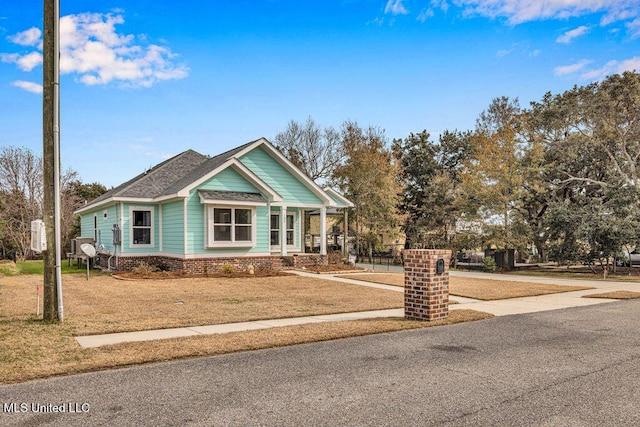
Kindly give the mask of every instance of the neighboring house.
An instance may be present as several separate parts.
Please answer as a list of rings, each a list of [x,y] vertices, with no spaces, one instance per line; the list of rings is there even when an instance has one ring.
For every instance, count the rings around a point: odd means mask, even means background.
[[[142,262],[195,273],[220,270],[225,264],[240,270],[264,268],[278,269],[283,267],[327,263],[326,239],[321,239],[320,254],[304,254],[304,217],[309,211],[320,210],[321,234],[326,236],[326,213],[328,208],[345,208],[353,205],[334,190],[321,188],[282,155],[270,142],[262,138],[211,158],[188,149],[109,191],[76,211],[81,217],[81,235],[94,238],[98,253],[98,264],[108,268],[129,269]]]
[[[329,248],[338,249],[346,255],[349,248],[344,243],[344,226],[348,221],[348,215],[346,209],[329,208],[326,213],[326,228]],[[320,210],[316,210],[309,213],[310,218],[309,223],[309,232],[307,236],[306,246],[313,248],[313,251],[318,251],[321,239],[320,230],[320,218],[321,214]]]
[[[327,210],[326,217],[328,240],[330,247],[337,248],[346,253],[347,249],[350,253],[355,254],[355,225],[353,220],[350,221],[345,209],[331,208]],[[379,235],[380,241],[380,245],[376,250],[398,255],[404,247],[406,239],[401,227],[397,227],[396,229]],[[321,238],[319,233],[321,224],[320,217],[321,211],[317,210],[310,213],[309,241],[313,241],[317,250]],[[349,223],[348,233],[349,237],[347,246],[344,246],[344,224]],[[365,227],[362,231],[366,231]]]

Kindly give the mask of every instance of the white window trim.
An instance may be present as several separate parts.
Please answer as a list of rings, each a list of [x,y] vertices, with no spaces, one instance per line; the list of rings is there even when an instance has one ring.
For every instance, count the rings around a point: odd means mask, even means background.
[[[155,242],[154,238],[155,234],[154,219],[154,206],[129,206],[129,246],[132,248],[151,248],[155,247]],[[134,224],[133,211],[150,211],[150,244],[134,244]]]
[[[99,231],[98,218],[97,213],[95,213],[93,217],[93,218],[92,228],[93,232],[94,243],[97,247],[98,243]]]
[[[286,216],[293,216],[293,244],[287,244],[287,249],[295,249],[299,248],[299,244],[296,244],[297,239],[299,241],[298,233],[296,233],[297,224],[298,218],[298,212],[294,211],[287,211]],[[280,215],[281,215],[280,211],[275,211],[270,213],[269,220],[269,243],[271,243],[271,231],[274,231],[271,227],[271,215],[277,215],[279,218],[278,224],[280,224]],[[270,245],[271,251],[279,250],[281,246],[280,243],[276,245]],[[280,238],[279,236],[278,242],[280,242]],[[279,233],[281,231],[278,229]]]
[[[254,248],[257,244],[257,215],[255,206],[236,205],[205,204],[205,211],[206,225],[205,230],[206,234],[205,245],[207,249],[228,248]],[[220,241],[216,242],[214,239],[214,209],[232,209],[231,218],[232,221],[230,225],[232,229],[231,234],[232,239],[235,239],[235,209],[247,209],[251,211],[251,241]]]

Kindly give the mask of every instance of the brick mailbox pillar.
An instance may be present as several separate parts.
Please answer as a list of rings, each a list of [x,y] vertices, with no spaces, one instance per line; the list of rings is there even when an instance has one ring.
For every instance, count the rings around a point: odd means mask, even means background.
[[[405,318],[415,320],[433,320],[444,319],[448,317],[449,289],[449,262],[452,251],[446,250],[409,249],[404,251],[404,268],[405,272],[404,285],[404,298]]]

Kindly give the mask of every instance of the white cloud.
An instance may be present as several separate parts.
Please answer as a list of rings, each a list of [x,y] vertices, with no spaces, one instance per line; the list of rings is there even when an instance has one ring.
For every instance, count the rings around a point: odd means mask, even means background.
[[[417,20],[423,23],[428,19],[435,16],[435,9],[439,9],[445,13],[448,11],[449,5],[447,0],[431,0],[429,8],[426,8],[421,11],[417,18]]]
[[[161,80],[182,79],[188,75],[188,68],[177,61],[177,56],[168,47],[146,42],[146,37],[120,34],[116,30],[116,26],[124,23],[123,15],[83,13],[85,14],[63,16],[60,21],[60,74],[75,74],[79,81],[87,85],[101,85],[117,82],[124,86],[141,87],[148,87]],[[1,54],[1,61],[16,63],[21,70],[30,71],[42,62],[41,52],[32,52],[25,54]],[[40,30],[33,28],[8,38],[18,45],[38,46],[41,51]]]
[[[448,11],[449,5],[447,1],[448,0],[431,0],[431,3],[432,7],[436,8],[440,8],[442,11],[446,13]]]
[[[0,54],[0,59],[2,62],[11,63],[15,63],[19,60],[20,56],[19,54],[11,54],[4,53]]]
[[[376,18],[372,20],[367,22],[367,25],[373,25],[380,26],[384,25],[384,18],[380,17],[376,17]]]
[[[18,87],[27,91],[30,92],[38,94],[42,94],[43,90],[42,85],[35,83],[27,81],[18,80],[18,81],[11,82],[13,86]]]
[[[465,15],[478,15],[492,18],[505,17],[510,24],[515,25],[525,22],[546,19],[564,19],[594,13],[606,13],[600,24],[605,25],[610,23],[629,19],[640,16],[640,5],[637,0],[547,0],[543,1],[521,0],[452,0],[454,4],[464,8]]]
[[[42,63],[42,55],[38,52],[33,52],[26,54],[22,55],[18,54],[0,54],[0,61],[8,63],[15,63],[21,70],[29,72]]]
[[[584,35],[585,33],[589,31],[589,27],[585,26],[581,26],[569,31],[564,33],[556,39],[556,42],[566,44],[570,43],[574,38]]]
[[[41,37],[42,33],[40,29],[33,26],[32,28],[8,37],[9,40],[14,43],[23,46],[40,46],[42,41],[41,42]]]
[[[617,64],[617,61],[613,60],[608,62],[603,67],[586,72],[581,75],[581,78],[585,80],[597,80],[605,77],[608,75],[613,74]]]
[[[585,80],[599,80],[613,74],[621,74],[626,71],[640,71],[640,57],[635,57],[621,61],[612,60],[608,62],[601,68],[592,70],[581,75],[581,78]]]
[[[611,24],[615,22],[628,20],[638,16],[638,6],[637,2],[633,2],[617,1],[616,4],[620,3],[620,6],[611,8],[608,12],[601,20],[600,25],[605,26]],[[625,3],[631,3],[626,6],[625,8]]]
[[[407,9],[405,8],[403,4],[402,5],[403,0],[388,0],[388,1],[385,7],[384,13],[387,14],[398,15],[402,14],[403,15],[408,13]]]
[[[554,69],[555,74],[560,76],[564,75],[571,74],[581,71],[586,66],[592,62],[592,61],[584,59],[573,64],[563,66],[559,66]]]
[[[601,67],[593,69],[587,70],[586,67],[593,62],[585,59],[570,65],[556,67],[554,70],[555,74],[559,76],[581,72],[580,77],[583,80],[590,80],[590,81],[603,79],[610,75],[617,74],[621,74],[626,71],[640,71],[640,57],[634,57],[621,61],[611,60]]]
[[[640,71],[640,57],[635,57],[628,59],[621,62],[620,63],[618,67],[617,73],[622,73],[626,71]]]
[[[635,39],[640,37],[640,18],[638,18],[626,24],[627,28],[628,28],[631,38]]]
[[[434,16],[434,12],[433,9],[425,9],[421,11],[417,18],[418,21],[422,23],[423,23],[428,19]]]
[[[16,62],[19,68],[24,71],[31,71],[36,67],[42,64],[43,59],[41,53],[37,52],[32,52],[19,57]]]

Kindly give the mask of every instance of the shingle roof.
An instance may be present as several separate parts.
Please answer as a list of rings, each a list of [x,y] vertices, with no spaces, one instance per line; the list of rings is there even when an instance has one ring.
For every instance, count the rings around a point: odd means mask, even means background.
[[[265,142],[269,148],[274,149],[265,139],[260,138],[213,157],[206,156],[191,150],[185,151],[155,166],[141,174],[114,188],[85,205],[76,212],[80,213],[95,205],[115,199],[142,199],[150,200],[167,197],[177,196],[180,191],[197,182],[231,159],[236,157],[249,147],[261,141]],[[329,201],[332,199],[325,192],[314,184],[310,179],[306,178],[311,189]],[[225,197],[249,198],[253,200],[243,200],[257,202],[254,196],[247,196],[255,193],[238,193],[232,195],[228,191]],[[267,192],[278,197],[281,197],[271,189],[267,188]],[[264,198],[260,195],[260,202],[264,202]],[[301,172],[301,178],[306,179]]]
[[[165,189],[164,195],[174,194],[218,167],[234,156],[248,146],[256,142],[255,140],[246,144],[240,146],[211,158],[210,158],[191,170],[186,174],[180,178],[175,180],[174,182]]]
[[[199,195],[206,200],[217,201],[249,202],[254,203],[265,203],[266,199],[262,195],[258,193],[254,193],[231,191],[209,190],[198,190]]]
[[[159,196],[163,194],[165,189],[171,185],[177,179],[207,161],[207,157],[192,150],[187,150],[157,165],[122,184],[108,191],[99,197],[86,204],[87,207],[113,197],[150,198]]]
[[[126,182],[112,189],[85,205],[83,209],[113,197],[134,198],[155,198],[174,194],[218,167],[250,145],[255,144],[255,140],[213,157],[209,157],[192,150],[185,151],[157,165]]]

